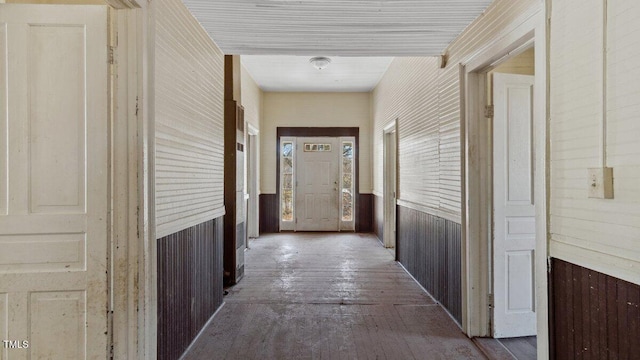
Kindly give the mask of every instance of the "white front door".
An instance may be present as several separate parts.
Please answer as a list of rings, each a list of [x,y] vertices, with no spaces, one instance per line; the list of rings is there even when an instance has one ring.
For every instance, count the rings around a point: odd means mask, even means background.
[[[28,349],[17,349],[14,342],[0,348],[0,359],[106,359],[108,354],[107,317],[107,220],[108,216],[107,117],[107,8],[103,6],[29,5],[2,4],[0,14],[0,108],[8,110],[0,112],[0,340],[28,341]]]
[[[339,163],[341,156],[340,142],[338,138],[324,137],[298,137],[297,141],[296,184],[295,205],[296,231],[339,231],[339,204],[338,197],[340,185],[339,180]]]
[[[494,76],[494,113],[493,136],[494,223],[493,266],[494,311],[493,334],[495,338],[536,335],[536,328],[534,281],[535,215],[533,184],[533,140],[532,136],[533,94],[534,77],[526,75],[496,74]]]

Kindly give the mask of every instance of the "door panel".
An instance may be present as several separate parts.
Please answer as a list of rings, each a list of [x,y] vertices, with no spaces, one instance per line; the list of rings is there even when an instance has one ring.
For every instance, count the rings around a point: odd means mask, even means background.
[[[494,77],[494,100],[495,114],[493,127],[494,151],[494,258],[493,263],[494,285],[494,312],[493,333],[494,337],[511,337],[536,335],[534,282],[535,216],[535,209],[533,201],[533,149],[532,126],[533,76],[504,74],[496,73]]]
[[[72,359],[107,358],[107,182],[108,178],[107,157],[107,8],[103,6],[37,5],[4,4],[0,13],[0,38],[1,71],[0,102],[9,106],[8,111],[0,115],[0,186],[0,323],[3,339],[29,341],[29,349],[3,349],[3,358],[21,359],[34,358]]]
[[[337,138],[322,137],[316,138],[297,138],[296,169],[297,178],[296,195],[296,231],[339,231],[339,203],[338,199],[339,177],[339,163],[340,159],[339,142]]]

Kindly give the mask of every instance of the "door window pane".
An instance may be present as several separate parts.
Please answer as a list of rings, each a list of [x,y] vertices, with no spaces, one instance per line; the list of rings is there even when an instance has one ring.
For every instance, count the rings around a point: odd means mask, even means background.
[[[294,202],[293,201],[293,151],[294,147],[292,142],[283,142],[281,150],[281,195],[281,217],[282,221],[293,221]]]
[[[353,142],[343,142],[342,147],[342,168],[341,191],[342,214],[341,215],[342,221],[353,221],[353,205],[354,187],[353,180],[354,176],[353,167]]]

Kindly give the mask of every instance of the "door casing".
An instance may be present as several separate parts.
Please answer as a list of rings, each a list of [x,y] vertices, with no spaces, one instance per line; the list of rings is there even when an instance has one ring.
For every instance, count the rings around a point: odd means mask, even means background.
[[[515,21],[482,49],[460,62],[461,104],[461,146],[463,194],[462,229],[462,292],[463,296],[462,323],[463,330],[469,337],[490,336],[489,296],[490,292],[489,273],[489,244],[491,224],[491,207],[487,195],[492,190],[487,179],[490,175],[490,138],[484,115],[486,96],[485,71],[533,41],[535,48],[535,68],[536,78],[534,100],[534,147],[536,155],[534,162],[535,179],[534,184],[536,211],[536,245],[535,274],[537,326],[537,347],[539,354],[549,354],[549,346],[547,272],[548,214],[548,126],[548,84],[549,78],[547,62],[548,39],[547,8],[543,2],[539,6]]]
[[[280,153],[283,139],[290,139],[294,137],[315,137],[319,136],[334,137],[353,137],[355,145],[354,174],[354,206],[358,206],[359,198],[359,133],[360,129],[357,127],[277,127],[276,130],[276,160],[276,197],[278,204],[276,208],[278,212],[278,231],[293,231],[295,227],[283,225],[280,208],[281,202],[281,164]],[[358,211],[356,210],[354,221],[355,231],[359,231]]]
[[[397,119],[388,123],[383,130],[383,177],[384,175],[383,184],[383,215],[383,243],[386,248],[396,248],[396,210],[397,212],[396,201],[398,196],[397,191],[397,145],[398,141],[397,132]]]

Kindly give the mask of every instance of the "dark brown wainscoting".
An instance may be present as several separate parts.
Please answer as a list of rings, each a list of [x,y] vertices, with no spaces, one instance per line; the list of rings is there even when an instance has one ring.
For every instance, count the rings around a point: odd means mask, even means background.
[[[274,233],[279,232],[279,221],[278,214],[279,210],[277,194],[260,194],[259,201],[260,205],[259,212],[259,230],[260,234],[267,233]],[[373,207],[373,194],[360,194],[356,200],[357,206],[356,222],[355,226],[357,232],[373,232],[373,219],[372,215]]]
[[[460,324],[462,312],[461,273],[461,225],[451,221],[402,206],[397,206],[397,252],[398,260],[435,299],[443,305]]]
[[[356,201],[357,207],[355,227],[356,232],[373,232],[373,194],[359,194]]]
[[[279,210],[278,201],[278,194],[260,194],[259,199],[259,234],[268,233],[274,233],[279,232],[279,219],[278,214]]]
[[[551,271],[551,315],[551,329],[552,359],[640,359],[640,286],[561,260],[552,258]]]
[[[373,209],[374,219],[373,229],[379,240],[384,243],[384,234],[383,230],[384,222],[384,206],[383,197],[374,195]]]
[[[178,359],[222,303],[223,297],[223,219],[222,217],[199,224],[171,235],[158,239],[158,347],[157,351],[158,359]]]

